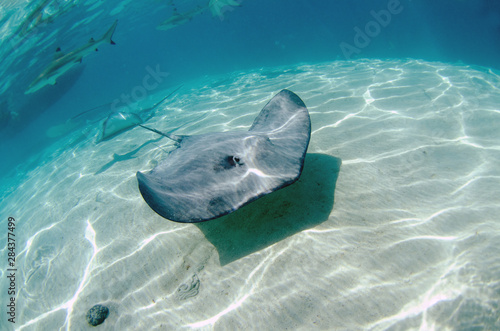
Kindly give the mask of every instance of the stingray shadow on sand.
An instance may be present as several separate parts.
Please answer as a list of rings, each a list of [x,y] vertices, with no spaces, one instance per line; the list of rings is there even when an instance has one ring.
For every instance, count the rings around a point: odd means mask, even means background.
[[[315,227],[327,220],[333,208],[335,188],[341,165],[341,159],[329,155],[312,153],[306,155],[303,172],[299,180],[294,184],[265,196],[242,208],[232,213],[209,222],[195,223],[205,236],[217,249],[221,266],[225,265],[270,246],[275,243],[302,231]]]

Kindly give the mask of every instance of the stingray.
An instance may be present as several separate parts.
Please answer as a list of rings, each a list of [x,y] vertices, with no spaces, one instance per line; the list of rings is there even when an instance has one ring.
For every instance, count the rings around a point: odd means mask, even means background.
[[[128,112],[117,111],[110,114],[104,122],[103,127],[102,134],[99,141],[103,141],[108,140],[129,129],[143,122],[140,116],[134,113]]]
[[[174,150],[152,170],[146,173],[137,172],[139,189],[146,203],[160,216],[175,222],[193,223],[211,220],[230,213],[263,196],[287,186],[298,180],[302,171],[306,152],[310,139],[311,127],[309,113],[303,101],[295,94],[288,90],[282,90],[268,102],[256,118],[248,131],[211,133],[188,136],[181,136],[162,132],[140,125],[147,129],[163,135],[177,142],[178,147]]]
[[[139,115],[133,112],[117,111],[110,114],[103,123],[102,133],[99,138],[98,142],[109,140],[126,131],[150,119],[154,114],[154,110],[173,94],[179,90],[184,85],[181,85],[161,100],[150,107],[141,110]],[[72,120],[94,110],[107,105],[102,106],[96,107],[85,111],[73,117]]]

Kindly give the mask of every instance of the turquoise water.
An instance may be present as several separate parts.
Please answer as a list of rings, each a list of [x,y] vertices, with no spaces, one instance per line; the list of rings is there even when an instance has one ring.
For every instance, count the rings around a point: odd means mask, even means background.
[[[229,1],[198,1],[41,1],[9,1],[0,6],[1,44],[0,126],[1,180],[0,221],[2,306],[15,300],[15,324],[5,310],[0,319],[1,330],[90,330],[85,314],[97,303],[109,307],[109,316],[99,328],[109,330],[185,329],[322,330],[499,330],[500,272],[498,205],[500,126],[500,5],[487,1],[358,1]],[[302,176],[296,184],[270,194],[227,216],[199,224],[174,223],[159,216],[145,203],[137,187],[136,171],[150,171],[175,148],[174,142],[136,126],[102,141],[105,119],[116,110],[136,113],[149,127],[183,136],[248,129],[264,105],[284,87],[293,91],[305,101],[311,117],[312,133]],[[26,95],[30,85],[55,58],[58,46],[65,55],[86,45],[92,36],[97,43],[117,19],[113,45],[104,41],[60,74],[55,85],[48,84]],[[176,13],[194,15],[169,29],[162,23]],[[8,253],[16,254],[14,287],[9,278]],[[15,250],[8,247],[8,231],[15,233]],[[15,230],[9,225],[9,217],[15,218]]]

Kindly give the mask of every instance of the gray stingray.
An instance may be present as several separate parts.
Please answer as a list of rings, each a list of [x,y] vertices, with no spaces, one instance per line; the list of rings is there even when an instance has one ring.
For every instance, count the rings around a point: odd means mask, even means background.
[[[118,111],[110,114],[104,122],[103,127],[102,134],[98,142],[103,141],[110,139],[127,130],[143,122],[140,116],[134,113],[124,112]]]
[[[178,142],[178,148],[174,150],[150,172],[146,173],[137,172],[139,189],[145,201],[156,213],[172,221],[190,223],[206,221],[225,215],[267,194],[289,185],[298,180],[302,171],[306,152],[310,139],[311,127],[309,113],[303,101],[295,94],[288,90],[282,90],[268,102],[257,117],[248,131],[212,133],[189,136],[179,136],[144,127]]]
[[[161,100],[150,107],[141,110],[140,114],[122,111],[116,111],[110,114],[106,119],[103,124],[102,134],[100,136],[97,142],[105,141],[115,137],[119,134],[132,128],[150,119],[154,114],[155,109],[173,94],[180,89],[184,85],[181,85]],[[74,119],[103,106],[99,106],[85,111],[71,118]]]

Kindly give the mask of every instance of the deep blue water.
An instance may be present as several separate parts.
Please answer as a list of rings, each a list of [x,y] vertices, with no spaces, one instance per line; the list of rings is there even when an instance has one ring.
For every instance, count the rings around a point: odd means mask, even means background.
[[[360,58],[412,58],[454,63],[458,62],[500,69],[500,3],[486,0],[470,1],[446,0],[441,1],[421,0],[382,1],[258,0],[239,0],[241,7],[227,7],[223,18],[213,17],[208,10],[187,23],[167,31],[155,30],[156,26],[171,15],[173,7],[166,1],[133,1],[129,3],[117,1],[72,1],[52,0],[44,10],[44,15],[56,14],[54,19],[33,29],[25,36],[19,37],[19,26],[41,1],[31,1],[27,8],[25,2],[4,1],[0,14],[2,26],[1,65],[2,106],[11,118],[1,129],[1,154],[8,156],[1,164],[0,171],[4,174],[26,160],[27,156],[54,141],[44,135],[47,128],[89,109],[119,99],[141,83],[147,73],[147,67],[158,68],[169,76],[161,81],[161,87],[172,87],[187,81],[205,76],[257,68]],[[48,86],[33,94],[24,95],[27,86],[52,60],[56,47],[70,51],[84,44],[90,37],[99,38],[115,19],[119,19],[114,39],[116,46],[103,45],[97,53],[84,58],[82,64],[75,67],[74,72],[62,77],[56,86]],[[175,6],[179,12],[184,12],[206,3],[206,0],[174,1]],[[110,109],[106,109],[88,114],[101,119]],[[356,52],[346,51],[346,44],[356,48]],[[367,32],[372,36],[359,36],[359,31]],[[11,41],[17,31],[16,44]]]

